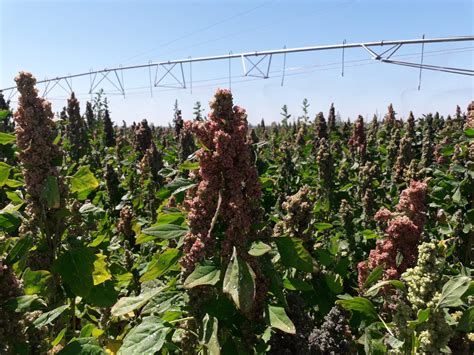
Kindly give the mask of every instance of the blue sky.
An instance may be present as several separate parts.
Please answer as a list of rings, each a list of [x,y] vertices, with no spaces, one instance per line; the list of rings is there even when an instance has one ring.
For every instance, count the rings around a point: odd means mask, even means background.
[[[140,64],[155,61],[261,50],[341,43],[344,39],[348,42],[357,42],[420,38],[424,33],[427,38],[474,34],[474,10],[472,1],[306,1],[274,0],[252,1],[107,1],[103,0],[65,1],[40,1],[0,0],[0,88],[11,86],[15,75],[21,70],[30,71],[39,79],[122,65]],[[421,91],[417,90],[418,70],[373,62],[361,48],[345,51],[345,76],[341,77],[341,50],[288,55],[286,59],[287,70],[284,85],[280,86],[283,56],[273,58],[270,79],[251,80],[242,77],[242,69],[239,59],[231,62],[234,102],[246,108],[250,122],[257,123],[263,117],[268,122],[280,120],[280,107],[286,103],[294,117],[301,114],[301,103],[304,97],[309,99],[311,118],[319,111],[326,113],[332,101],[343,119],[361,114],[369,118],[375,113],[383,114],[390,102],[402,118],[412,109],[416,115],[437,111],[443,114],[453,113],[457,103],[464,109],[474,97],[474,82],[472,77],[423,71]],[[167,124],[171,119],[174,102],[177,98],[185,118],[191,118],[193,104],[199,100],[206,109],[216,87],[228,87],[228,61],[216,63],[197,63],[192,66],[193,89],[167,90],[158,87],[150,98],[148,70],[124,72],[124,83],[127,90],[126,99],[118,95],[108,95],[112,117],[117,122],[131,122],[147,118],[156,124]],[[450,44],[425,45],[425,63],[467,68],[474,67],[474,41]],[[412,45],[399,50],[399,60],[420,61],[421,45]],[[73,80],[73,87],[82,103],[89,99],[89,76],[81,80]],[[64,91],[58,87],[49,94],[54,110],[60,110],[66,103]],[[190,81],[189,65],[185,65],[186,82]],[[106,91],[114,88],[104,81]]]

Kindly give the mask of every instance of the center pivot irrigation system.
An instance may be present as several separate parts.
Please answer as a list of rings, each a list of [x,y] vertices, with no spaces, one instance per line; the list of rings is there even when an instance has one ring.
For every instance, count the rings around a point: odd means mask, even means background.
[[[344,75],[344,54],[346,49],[357,48],[362,48],[370,55],[372,59],[384,63],[415,68],[419,68],[419,82],[418,89],[420,89],[422,70],[428,70],[444,72],[452,74],[474,76],[474,69],[467,69],[425,64],[423,61],[425,44],[472,41],[474,40],[474,36],[466,36],[435,38],[428,39],[424,37],[420,39],[385,41],[357,43],[347,43],[317,46],[238,53],[231,53],[222,55],[153,62],[141,65],[121,66],[99,70],[91,70],[87,72],[37,81],[43,86],[42,96],[46,97],[57,86],[69,94],[73,91],[72,80],[78,78],[89,78],[89,94],[93,94],[100,84],[105,80],[111,84],[118,92],[125,97],[126,91],[123,75],[125,71],[148,69],[150,95],[153,96],[153,87],[159,87],[181,89],[190,88],[192,93],[192,63],[228,60],[229,64],[229,74],[228,78],[229,88],[232,84],[231,67],[231,61],[236,59],[241,61],[243,77],[253,77],[265,79],[269,78],[270,70],[273,56],[283,55],[283,66],[281,70],[281,83],[283,87],[286,69],[286,55],[294,53],[333,50],[342,49],[342,75]],[[403,45],[422,44],[420,63],[392,60],[391,58]],[[9,93],[8,99],[13,98],[17,92],[14,86],[0,90]],[[189,63],[189,76],[187,81],[183,64]],[[172,80],[172,84],[165,84],[164,79]],[[381,53],[375,52],[374,47]]]

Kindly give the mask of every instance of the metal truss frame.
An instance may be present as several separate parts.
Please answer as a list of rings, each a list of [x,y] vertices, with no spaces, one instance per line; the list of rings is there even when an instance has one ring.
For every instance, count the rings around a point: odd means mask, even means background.
[[[89,77],[89,94],[93,93],[102,82],[106,81],[125,98],[125,86],[123,78],[124,71],[139,69],[148,69],[150,93],[153,97],[153,87],[161,87],[179,89],[186,89],[187,85],[185,71],[182,64],[189,63],[189,86],[192,93],[192,63],[225,60],[229,60],[229,86],[231,86],[231,59],[240,59],[243,71],[243,77],[253,77],[265,79],[269,78],[273,55],[283,55],[283,67],[281,75],[281,86],[284,85],[287,54],[342,49],[342,68],[341,75],[344,76],[344,54],[347,49],[356,48],[362,48],[375,60],[383,63],[420,69],[419,87],[421,83],[421,73],[422,69],[462,75],[474,76],[474,70],[470,69],[432,65],[423,63],[424,44],[474,41],[474,36],[466,36],[435,38],[428,39],[424,37],[419,39],[371,42],[353,43],[348,43],[344,40],[341,44],[294,48],[286,48],[273,50],[238,53],[230,52],[224,55],[201,57],[155,62],[150,61],[146,64],[129,66],[122,66],[58,77],[51,79],[46,79],[36,82],[44,85],[43,97],[47,96],[56,86],[60,87],[68,94],[73,91],[72,78]],[[392,60],[391,58],[402,46],[422,44],[422,59],[420,63]],[[11,86],[0,91],[10,91],[9,99],[16,94],[16,86]],[[379,47],[385,50],[379,54],[373,47]],[[155,70],[154,79],[151,70]],[[170,78],[172,83],[167,83]]]

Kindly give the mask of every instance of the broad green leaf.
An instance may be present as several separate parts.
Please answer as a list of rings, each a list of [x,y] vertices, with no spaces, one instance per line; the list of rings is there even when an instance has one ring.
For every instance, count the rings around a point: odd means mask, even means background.
[[[111,312],[113,316],[121,316],[130,313],[136,309],[140,308],[147,303],[150,299],[166,289],[166,287],[160,287],[147,291],[143,293],[138,296],[126,297],[119,299],[117,303],[112,307]]]
[[[278,329],[284,332],[291,334],[296,334],[296,330],[295,326],[289,317],[288,317],[284,308],[278,306],[268,305],[268,313],[270,325],[274,328]]]
[[[88,295],[85,299],[87,303],[95,306],[104,308],[108,307],[112,307],[117,301],[118,297],[118,293],[115,289],[114,284],[110,279],[104,282],[93,287],[90,291]]]
[[[194,162],[186,161],[179,165],[178,169],[181,171],[190,170],[194,170],[199,169],[199,162]]]
[[[317,259],[321,265],[326,266],[328,266],[335,262],[334,258],[327,250],[321,249],[317,249],[316,252]]]
[[[403,282],[399,280],[385,280],[379,282],[372,286],[365,292],[365,296],[372,297],[376,295],[382,287],[389,285],[391,285],[396,288],[404,292],[406,292],[406,290],[405,286]]]
[[[140,282],[144,282],[152,280],[157,278],[169,271],[173,266],[176,266],[181,256],[180,250],[172,248],[166,250],[161,254],[157,258],[150,262],[148,269],[140,278]]]
[[[102,208],[98,207],[91,203],[86,203],[80,207],[79,212],[80,213],[84,215],[89,215],[98,216],[105,212]]]
[[[260,241],[255,241],[257,242],[252,243],[251,247],[249,251],[249,254],[256,257],[260,256],[265,254],[271,250],[271,247],[268,245]]]
[[[6,264],[11,265],[15,263],[23,257],[28,251],[32,245],[33,243],[32,237],[28,235],[19,238],[15,245],[10,251],[7,256],[5,262]],[[1,216],[0,214],[0,222],[1,220],[2,214]]]
[[[354,297],[352,298],[337,300],[336,303],[340,305],[347,310],[351,310],[359,312],[369,317],[377,318],[377,313],[373,304],[370,300],[362,297]]]
[[[319,222],[321,223],[314,223],[315,228],[319,231],[323,231],[329,229],[330,229],[334,226],[333,225],[329,223],[325,223]]]
[[[371,272],[364,283],[364,288],[366,288],[382,278],[384,270],[382,266],[380,264],[379,266],[375,267]]]
[[[152,226],[167,225],[171,224],[176,225],[180,225],[184,222],[185,218],[184,214],[181,212],[172,212],[170,213],[160,213],[157,218],[157,222]]]
[[[59,344],[63,338],[66,333],[66,332],[68,328],[66,327],[64,328],[63,328],[53,341],[52,340],[51,344],[53,347]]]
[[[474,128],[469,128],[464,131],[464,132],[466,136],[470,138],[474,138]]]
[[[126,336],[123,341],[123,343],[117,354],[120,355],[135,355],[154,354],[161,350],[165,342],[166,337],[170,330],[170,328],[165,326],[161,319],[154,316],[143,318],[143,321],[137,326],[132,329]]]
[[[23,274],[24,291],[26,295],[31,295],[38,294],[47,297],[50,293],[50,289],[52,281],[52,276],[50,272],[45,270],[40,270],[32,271],[31,269],[27,268]]]
[[[331,292],[338,294],[342,292],[343,290],[343,281],[342,276],[333,272],[328,272],[324,274],[326,284]]]
[[[203,334],[200,342],[206,347],[210,355],[220,355],[220,346],[218,338],[218,318],[210,316],[207,313],[203,319]]]
[[[442,289],[441,296],[436,308],[440,308],[455,307],[462,305],[463,303],[461,299],[462,295],[468,290],[470,283],[470,277],[466,276],[458,276],[453,278],[446,282]]]
[[[471,307],[464,311],[464,312],[459,321],[456,329],[460,331],[467,332],[472,332],[474,329],[474,307]]]
[[[6,181],[6,185],[12,188],[20,187],[24,185],[24,183],[23,182],[11,179],[9,179]]]
[[[49,324],[62,314],[65,310],[69,308],[69,305],[63,305],[51,311],[42,314],[33,322],[33,326],[39,329]]]
[[[286,289],[296,291],[303,291],[303,292],[307,291],[311,291],[313,290],[313,286],[308,282],[295,278],[285,278],[283,281],[283,285]]]
[[[5,207],[4,209],[0,211],[0,231],[3,231],[9,233],[13,233],[17,230],[21,223],[21,216],[19,212],[14,210],[5,210]],[[21,238],[25,240],[25,237]]]
[[[6,195],[8,199],[14,203],[24,203],[24,201],[21,196],[19,192],[18,191],[14,192],[10,191],[6,191]]]
[[[107,268],[106,257],[105,255],[101,254],[95,254],[96,259],[95,260],[93,264],[94,269],[93,272],[93,280],[94,286],[102,283],[112,278]]]
[[[460,189],[460,185],[456,190],[452,197],[453,202],[454,202],[458,204],[461,202],[461,198],[462,198]]]
[[[153,226],[142,230],[140,235],[136,238],[136,244],[141,244],[152,240],[159,239],[173,239],[183,237],[188,231],[187,227],[171,224],[165,224],[163,225]]]
[[[95,328],[93,324],[92,323],[88,323],[83,326],[80,332],[80,333],[79,337],[81,338],[90,337],[92,334],[93,329]]]
[[[364,238],[368,240],[371,239],[378,239],[380,238],[378,234],[371,230],[364,230],[361,232]]]
[[[187,290],[197,286],[206,285],[215,285],[219,281],[220,277],[220,270],[216,266],[208,265],[198,265],[190,275],[186,279],[184,282],[184,286]]]
[[[60,195],[58,183],[57,178],[53,176],[48,176],[44,182],[43,188],[41,194],[41,199],[45,202],[47,207],[56,209],[60,207]]]
[[[64,282],[66,283],[74,294],[81,297],[86,297],[94,285],[93,275],[94,269],[95,256],[91,249],[84,247],[79,247],[65,252],[61,255],[56,262],[54,268],[57,273],[59,273]]]
[[[308,251],[304,248],[301,240],[296,238],[284,237],[279,237],[274,239],[276,242],[281,258],[283,264],[288,267],[293,267],[299,270],[309,272],[313,272],[313,261],[311,256]]]
[[[58,355],[79,355],[77,354],[86,355],[105,355],[106,353],[102,348],[98,342],[94,337],[87,337],[85,338],[78,338],[73,340],[66,345],[62,350],[58,352]]]
[[[31,310],[42,308],[47,306],[45,302],[40,298],[36,295],[24,295],[9,300],[6,304],[2,305],[6,309],[16,312],[21,313]]]
[[[9,144],[14,142],[16,139],[17,138],[13,135],[2,132],[0,132],[0,144],[3,145]]]
[[[223,282],[223,292],[229,295],[237,307],[245,313],[248,313],[253,308],[255,297],[255,274],[251,267],[242,259],[238,255],[234,246],[233,254],[227,268]]]
[[[11,113],[9,110],[0,110],[0,120],[3,120],[7,118]]]
[[[12,168],[11,166],[3,162],[0,162],[0,187],[3,186],[4,186],[8,179],[8,177]]]
[[[89,166],[82,166],[71,178],[71,193],[77,193],[78,200],[82,200],[86,199],[90,192],[94,191],[99,185],[98,181],[95,177],[90,170]]]
[[[413,329],[414,329],[419,325],[425,323],[428,319],[430,315],[430,308],[426,308],[428,309],[420,310],[418,311],[417,315],[417,319],[413,321],[409,321],[407,322],[409,327]]]
[[[165,312],[172,312],[181,309],[180,307],[184,304],[183,297],[183,293],[176,291],[165,291],[151,298],[148,302],[142,309],[140,313],[142,315],[157,315],[163,318]]]

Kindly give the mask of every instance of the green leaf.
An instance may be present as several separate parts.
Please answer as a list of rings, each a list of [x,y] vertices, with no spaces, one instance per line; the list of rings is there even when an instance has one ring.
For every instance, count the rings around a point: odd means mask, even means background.
[[[93,272],[93,282],[94,286],[102,283],[112,278],[112,277],[107,269],[106,256],[102,254],[95,254],[96,259],[95,260],[93,264],[94,269]]]
[[[41,199],[45,202],[47,207],[56,209],[60,207],[60,196],[58,182],[56,177],[52,176],[48,176],[46,180],[42,189],[41,195]]]
[[[281,258],[283,264],[288,267],[293,267],[299,270],[309,272],[313,272],[313,261],[311,256],[307,250],[303,247],[303,243],[300,239],[287,237],[279,237],[275,239]]]
[[[362,297],[352,297],[354,298],[344,299],[336,301],[336,304],[340,304],[344,309],[351,310],[359,312],[369,317],[377,318],[377,313],[373,304],[370,300]]]
[[[328,287],[333,293],[338,294],[342,292],[343,290],[343,281],[342,277],[338,274],[332,272],[328,272],[324,274],[326,283]]]
[[[144,282],[153,280],[159,277],[164,274],[177,264],[181,256],[180,250],[171,248],[164,251],[158,258],[151,261],[147,271],[145,273],[140,279],[140,282]]]
[[[253,307],[255,296],[255,274],[251,267],[242,259],[238,255],[234,246],[233,254],[227,268],[223,282],[223,292],[229,295],[234,302],[238,309],[242,310],[244,313],[248,313]]]
[[[160,287],[147,291],[143,293],[138,296],[126,297],[119,299],[117,303],[112,307],[111,312],[113,316],[121,316],[131,312],[136,309],[140,308],[147,303],[150,299],[166,289],[166,287]]]
[[[380,238],[378,234],[371,230],[364,230],[361,232],[364,238],[368,240],[371,239],[376,239]]]
[[[14,233],[18,228],[21,222],[21,218],[20,214],[16,211],[0,211],[0,231],[3,231],[9,233]]]
[[[117,354],[120,355],[131,355],[154,354],[161,350],[165,342],[166,337],[170,330],[170,328],[166,327],[160,318],[153,316],[143,318],[143,321],[129,332],[124,339],[122,345]]]
[[[184,282],[184,286],[187,290],[193,288],[197,286],[208,285],[215,285],[220,279],[220,271],[218,267],[211,265],[198,265],[190,275],[186,279]]]
[[[347,191],[353,187],[355,185],[351,183],[349,183],[345,185],[340,188],[339,191],[343,192]]]
[[[54,269],[61,277],[75,295],[82,297],[86,297],[94,285],[93,273],[94,271],[94,264],[96,257],[90,248],[80,247],[65,252],[59,257],[55,264]]]
[[[413,321],[409,321],[407,322],[409,327],[413,329],[414,329],[419,325],[425,323],[428,319],[430,315],[430,308],[426,308],[428,309],[420,310],[418,311],[417,315],[417,319]]]
[[[180,172],[187,170],[194,170],[199,169],[199,162],[194,162],[186,161],[181,164],[180,164],[178,168]]]
[[[32,237],[28,235],[27,236],[21,237],[18,240],[15,245],[10,251],[7,256],[5,262],[6,264],[11,265],[15,263],[23,257],[29,250],[33,243]],[[2,214],[1,216],[0,214],[0,222],[1,220]]]
[[[457,204],[459,204],[461,201],[462,196],[461,195],[460,186],[458,186],[455,192],[452,197],[453,202]]]
[[[456,330],[466,332],[472,332],[474,329],[474,307],[471,307],[466,310],[465,310],[458,323]]]
[[[24,185],[24,183],[20,181],[9,179],[6,181],[6,185],[12,188],[20,187]]]
[[[464,132],[466,136],[470,138],[474,138],[474,128],[469,128],[464,131]]]
[[[180,225],[184,222],[185,218],[184,214],[181,212],[169,212],[167,213],[160,213],[157,218],[157,221],[153,226],[165,225],[170,224],[176,225]]]
[[[371,287],[365,292],[365,296],[372,297],[376,295],[382,287],[383,287],[387,285],[391,285],[400,290],[404,292],[406,292],[406,290],[405,286],[403,282],[399,280],[385,280],[379,282]]]
[[[180,309],[182,303],[183,293],[176,291],[165,291],[153,297],[149,301],[141,310],[140,315],[155,315],[159,316],[163,319],[165,312],[172,312]]]
[[[24,295],[9,300],[9,301],[2,306],[6,309],[14,312],[23,313],[30,310],[42,308],[47,306],[45,302],[40,298],[36,295]]]
[[[446,282],[442,289],[441,296],[436,308],[440,308],[455,307],[462,305],[463,303],[461,299],[462,295],[468,290],[470,283],[470,277],[466,276],[458,276],[453,278]]]
[[[9,110],[0,110],[0,120],[3,120],[7,118],[11,113]]]
[[[444,156],[451,156],[454,152],[454,147],[449,145],[445,146],[443,146],[440,151],[441,155]]]
[[[289,317],[288,317],[284,308],[278,306],[268,305],[268,313],[270,325],[274,328],[278,329],[284,332],[291,334],[296,334],[296,330],[295,326]]]
[[[335,262],[334,259],[328,251],[323,249],[317,249],[316,251],[316,255],[317,259],[321,265],[326,266],[328,266]]]
[[[14,142],[16,139],[17,138],[13,135],[2,132],[0,132],[0,144],[3,145],[9,144]]]
[[[53,347],[59,344],[65,335],[67,330],[67,327],[63,328],[53,341],[52,340],[51,344]]]
[[[77,193],[77,197],[80,201],[86,199],[90,192],[94,191],[99,185],[98,181],[95,177],[90,170],[89,166],[82,166],[71,178],[71,193]]]
[[[313,286],[309,283],[305,281],[295,278],[285,278],[283,281],[283,285],[286,289],[294,291],[304,291],[302,292],[309,291],[313,291]]]
[[[102,348],[96,339],[92,337],[88,337],[82,338],[75,339],[68,343],[62,350],[58,352],[58,355],[105,355],[106,353]]]
[[[38,294],[47,297],[50,293],[50,286],[52,282],[52,276],[50,272],[45,270],[39,270],[33,271],[27,268],[23,274],[24,291],[26,295],[31,295]]]
[[[63,305],[51,311],[42,314],[33,322],[33,326],[39,329],[49,324],[62,314],[65,310],[69,308],[69,305]]]
[[[182,226],[171,224],[162,224],[164,225],[153,226],[142,230],[140,235],[136,238],[136,244],[141,244],[152,240],[159,239],[173,239],[182,237],[188,232],[188,228]]]
[[[8,199],[14,203],[18,204],[23,203],[24,203],[24,201],[21,196],[21,193],[17,191],[14,192],[10,191],[6,191],[6,195]]]
[[[203,327],[202,325],[203,334],[200,341],[207,349],[210,355],[220,355],[220,346],[218,338],[218,319],[215,317],[209,316],[209,314],[206,314],[203,319]]]
[[[375,282],[381,279],[384,271],[383,266],[379,265],[373,269],[367,278],[363,285],[364,287],[365,288],[366,288]]]
[[[316,223],[314,224],[315,228],[319,231],[322,231],[333,228],[333,225],[329,223],[324,223],[320,222],[322,223]]]
[[[115,289],[114,284],[110,279],[106,281],[97,285],[92,288],[89,294],[85,299],[87,303],[95,306],[104,308],[108,307],[112,307],[117,301],[118,297],[118,293]]]
[[[11,166],[3,162],[0,162],[0,187],[3,186],[4,186],[8,179],[8,177],[12,168]]]
[[[271,247],[268,245],[260,241],[255,241],[257,242],[252,243],[251,247],[249,251],[249,254],[256,257],[260,256],[265,254],[271,250]]]

